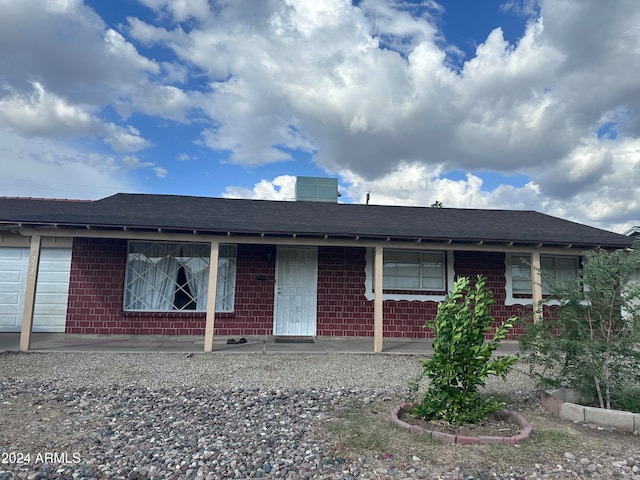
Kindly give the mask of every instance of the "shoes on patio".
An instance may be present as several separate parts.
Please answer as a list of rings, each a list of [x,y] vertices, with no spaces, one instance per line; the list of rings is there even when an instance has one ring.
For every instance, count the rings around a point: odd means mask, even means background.
[[[246,337],[245,339],[244,337],[237,340],[231,338],[227,340],[227,344],[242,344],[247,343]]]

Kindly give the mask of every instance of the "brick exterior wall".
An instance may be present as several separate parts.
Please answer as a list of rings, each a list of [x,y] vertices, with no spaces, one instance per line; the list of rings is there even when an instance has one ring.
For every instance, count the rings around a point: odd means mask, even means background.
[[[104,334],[204,335],[205,314],[192,312],[143,313],[123,311],[123,302],[127,249],[127,241],[121,240],[76,238],[73,243],[66,333]],[[318,255],[317,336],[373,336],[374,302],[365,298],[365,248],[319,247]],[[272,335],[273,329],[276,247],[269,245],[238,245],[235,304],[234,313],[216,313],[214,336],[257,336]],[[455,274],[474,277],[481,272],[485,276],[497,302],[491,311],[498,321],[526,312],[523,306],[505,306],[504,271],[504,254],[481,252],[455,252]],[[426,319],[434,319],[437,309],[437,302],[403,301],[385,301],[383,333],[386,338],[432,338],[432,331],[422,328]],[[520,331],[514,329],[513,334],[518,335]]]
[[[138,333],[134,327],[122,317],[122,304],[127,242],[116,240],[90,239],[74,239],[73,243],[66,325],[65,333],[106,334],[134,334]]]
[[[216,313],[214,335],[245,336],[254,336],[271,335],[273,331],[273,324],[276,250],[274,246],[252,245],[238,245],[237,252],[237,266],[235,304],[234,313]]]
[[[486,286],[493,292],[494,304],[490,310],[495,319],[494,327],[498,325],[512,316],[522,316],[531,315],[532,310],[531,306],[515,305],[509,306],[505,305],[506,294],[505,285],[505,254],[498,252],[483,252],[459,251],[455,253],[454,270],[457,276],[468,276],[473,282],[481,273],[486,279]],[[522,327],[514,327],[507,339],[515,339],[524,333]],[[492,338],[492,333],[487,336]]]
[[[323,247],[318,249],[318,284],[317,307],[317,336],[373,336],[373,302],[365,299],[365,284],[366,250],[362,248],[330,247]]]
[[[123,311],[123,303],[127,248],[127,241],[121,240],[76,238],[73,244],[66,328],[66,333],[101,334],[197,335],[204,335],[205,323],[205,314],[192,312],[141,313]],[[271,246],[238,245],[238,257],[236,281],[235,311],[231,313],[216,313],[214,336],[268,335],[272,333],[274,279],[275,269],[275,248]]]

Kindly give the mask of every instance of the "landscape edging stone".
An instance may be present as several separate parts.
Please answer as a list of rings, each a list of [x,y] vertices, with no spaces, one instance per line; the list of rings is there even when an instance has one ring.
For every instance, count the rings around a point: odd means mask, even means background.
[[[585,406],[575,402],[579,402],[580,398],[573,390],[561,388],[562,389],[548,390],[543,392],[541,402],[544,408],[556,416],[562,419],[579,423],[590,424],[630,433],[640,434],[640,414],[635,414],[630,412],[618,410],[610,410],[594,407]]]
[[[414,433],[421,433],[435,439],[446,443],[463,445],[482,444],[498,444],[513,445],[531,436],[534,431],[534,427],[520,414],[516,412],[505,410],[501,410],[518,424],[522,428],[521,432],[516,435],[508,437],[480,435],[481,436],[457,435],[433,430],[429,430],[420,426],[412,425],[398,418],[404,410],[412,408],[415,404],[403,402],[395,407],[391,414],[391,420],[400,427]]]

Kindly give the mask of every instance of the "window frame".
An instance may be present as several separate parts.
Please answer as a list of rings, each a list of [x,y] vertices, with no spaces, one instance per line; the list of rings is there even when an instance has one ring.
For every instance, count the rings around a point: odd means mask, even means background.
[[[446,292],[446,257],[445,252],[439,251],[408,250],[396,249],[385,249],[383,253],[383,289],[390,291],[396,290],[401,291],[432,292]],[[425,275],[427,260],[427,256],[439,256],[440,276],[429,276]],[[434,278],[440,280],[440,286],[436,287],[425,285],[426,280]],[[416,280],[419,285],[399,284],[403,279]],[[412,268],[417,268],[417,275],[408,275],[407,271]],[[395,274],[390,272],[391,268],[395,270]],[[414,259],[410,259],[410,256],[418,256]],[[393,280],[396,280],[395,284],[391,284]],[[390,266],[393,262],[396,266]]]
[[[521,304],[526,305],[532,303],[532,298],[531,261],[532,256],[531,253],[505,253],[505,283],[506,297],[505,304],[510,305]],[[575,279],[579,274],[582,259],[581,255],[540,254],[541,269],[544,271],[543,261],[553,260],[554,266],[553,276],[557,279],[558,267],[557,269],[558,259],[569,260],[573,260],[575,265]],[[514,276],[515,258],[524,259],[528,263],[518,262],[528,273],[528,289],[519,288],[515,288],[515,281],[524,282],[524,275]],[[549,294],[544,285],[544,275],[542,289],[543,297]]]
[[[404,249],[392,248],[390,250],[407,251],[414,251],[432,253],[440,253],[443,257],[444,281],[444,290],[415,290],[403,288],[399,289],[383,287],[383,300],[402,301],[400,300],[415,301],[432,301],[437,302],[443,300],[449,292],[455,280],[454,261],[454,256],[451,250]],[[375,298],[374,285],[374,272],[375,252],[375,248],[367,248],[365,256],[365,298],[370,301]],[[383,263],[384,261],[384,254],[389,250],[384,247],[383,252]]]
[[[211,247],[209,242],[182,242],[162,241],[128,240],[123,291],[123,311],[129,313],[176,313],[183,314],[206,313]],[[229,313],[234,311],[237,268],[237,244],[220,244],[218,263],[218,276],[215,300],[216,304],[215,311],[221,313]],[[171,269],[175,269],[175,277],[172,294],[157,293],[162,288],[156,283],[153,293],[162,297],[161,303],[171,304],[172,308],[148,308],[148,303],[141,299],[140,295],[148,292],[133,293],[135,282],[141,282],[142,288],[150,286],[149,280],[144,278],[149,269],[137,272],[132,265],[133,260],[158,264],[166,260]],[[181,309],[176,308],[176,296],[179,291],[185,292],[184,285],[179,284],[178,272],[182,269],[187,270],[189,262],[196,263],[197,273],[191,273],[191,281],[198,284],[197,290],[201,292],[193,297],[193,284],[188,287],[191,298]],[[169,289],[174,271],[156,273],[152,281],[166,281],[165,289]],[[169,255],[152,257],[156,260],[150,260],[146,254],[154,249]],[[183,255],[183,247],[196,251],[201,250],[200,255]],[[140,308],[133,308],[134,302],[144,302]],[[196,308],[185,308],[189,303],[196,302]],[[207,266],[197,265],[198,258]],[[181,254],[176,255],[179,248]]]

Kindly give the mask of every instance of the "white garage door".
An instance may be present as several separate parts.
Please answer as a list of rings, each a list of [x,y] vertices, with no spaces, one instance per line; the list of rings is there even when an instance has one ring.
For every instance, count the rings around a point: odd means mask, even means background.
[[[40,266],[37,285],[35,310],[33,332],[64,332],[65,325],[70,272],[71,250],[66,248],[52,249],[41,249]],[[17,247],[1,247],[0,252],[0,332],[19,332],[21,328],[29,255],[29,249]]]

